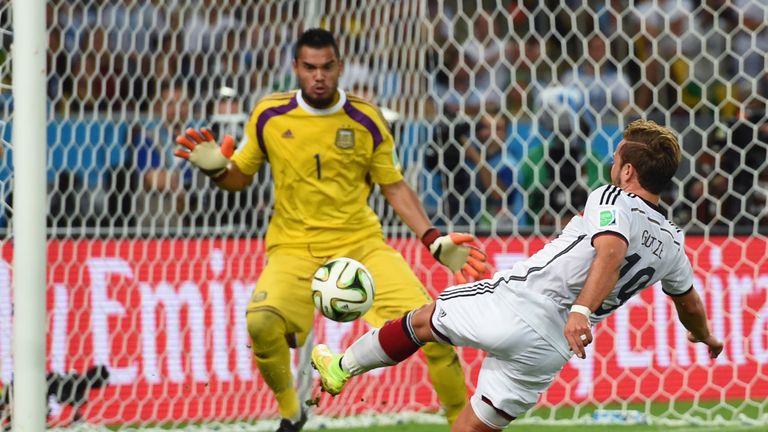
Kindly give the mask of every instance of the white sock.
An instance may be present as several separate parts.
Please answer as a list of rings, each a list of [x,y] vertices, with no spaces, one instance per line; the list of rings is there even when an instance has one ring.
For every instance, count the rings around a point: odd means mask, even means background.
[[[379,329],[372,329],[357,340],[345,351],[340,363],[343,370],[354,376],[359,375],[373,369],[381,367],[393,365],[397,363],[388,357],[381,346],[378,336]]]

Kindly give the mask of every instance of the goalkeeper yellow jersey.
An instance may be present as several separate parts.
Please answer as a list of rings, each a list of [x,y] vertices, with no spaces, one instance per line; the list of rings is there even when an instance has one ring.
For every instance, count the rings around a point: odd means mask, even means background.
[[[326,109],[316,109],[305,103],[299,91],[269,95],[258,102],[246,126],[247,143],[232,157],[233,161],[242,172],[249,175],[255,174],[265,160],[270,163],[274,184],[275,207],[266,236],[267,250],[280,245],[311,245],[313,251],[335,247],[383,235],[378,218],[367,203],[373,183],[390,185],[403,179],[394,148],[394,140],[377,107],[366,101],[338,90],[338,102]]]

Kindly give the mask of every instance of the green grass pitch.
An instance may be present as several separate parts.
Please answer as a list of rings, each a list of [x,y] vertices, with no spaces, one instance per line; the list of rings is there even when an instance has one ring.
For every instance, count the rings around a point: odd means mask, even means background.
[[[764,432],[768,429],[768,425],[747,427],[737,426],[691,426],[673,427],[661,425],[657,426],[645,425],[614,425],[546,426],[523,424],[513,424],[504,431],[547,432],[563,431],[574,432],[610,431],[619,432],[669,431],[684,432],[702,432],[706,431],[721,432]],[[449,426],[433,425],[404,425],[344,429],[326,429],[314,430],[318,432],[442,432],[449,432]],[[313,430],[305,430],[309,432]]]
[[[504,431],[511,432],[517,431],[526,432],[554,432],[558,431],[577,432],[634,432],[657,431],[688,432],[768,432],[768,423],[760,425],[757,419],[765,417],[767,404],[763,403],[759,406],[749,405],[744,406],[742,401],[735,400],[722,403],[701,401],[695,410],[691,402],[677,402],[672,406],[668,403],[652,403],[650,407],[651,417],[679,420],[679,416],[670,413],[685,413],[691,415],[700,414],[705,410],[711,418],[719,417],[732,420],[735,414],[739,414],[751,420],[749,425],[699,425],[687,424],[680,426],[671,426],[667,424],[633,425],[612,424],[608,425],[587,424],[581,425],[543,425],[527,423],[513,423]],[[320,429],[314,431],[325,432],[449,432],[450,428],[446,425],[426,424],[402,424],[386,426],[373,426],[362,428],[332,429]],[[555,418],[568,420],[590,416],[596,407],[582,407],[577,415],[573,407],[559,407],[554,414]],[[552,418],[548,408],[539,408],[532,414],[539,418]],[[645,407],[641,404],[628,404],[624,409],[645,412]],[[604,409],[620,409],[620,406],[608,405]],[[307,432],[314,430],[306,428]]]

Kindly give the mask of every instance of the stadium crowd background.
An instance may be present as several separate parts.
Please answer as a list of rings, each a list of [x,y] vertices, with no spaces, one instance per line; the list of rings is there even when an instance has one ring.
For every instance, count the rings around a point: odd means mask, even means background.
[[[466,226],[478,233],[552,232],[579,211],[588,189],[607,181],[607,172],[621,127],[639,115],[668,124],[681,134],[686,157],[674,187],[664,197],[674,222],[690,231],[753,233],[768,226],[768,123],[768,5],[764,0],[514,1],[375,2],[338,0],[320,2],[319,23],[338,35],[347,67],[341,86],[355,92],[368,92],[376,101],[401,115],[393,123],[407,178],[416,185],[436,223]],[[306,5],[299,1],[205,0],[201,1],[63,0],[48,2],[49,225],[72,233],[95,232],[115,236],[141,234],[155,236],[213,232],[256,233],[266,226],[269,192],[267,171],[250,191],[232,194],[212,189],[205,178],[172,158],[173,137],[186,126],[211,125],[215,131],[242,135],[240,128],[258,97],[296,87],[291,76],[292,42],[305,27]],[[13,103],[9,89],[0,91],[0,138],[9,143]],[[0,169],[3,199],[11,203],[8,151]],[[387,222],[395,222],[378,196],[371,201]],[[0,56],[7,59],[13,38],[3,34]],[[10,21],[10,4],[0,7],[0,25]],[[0,226],[8,226],[10,208],[0,214]],[[10,71],[0,77],[9,85]]]

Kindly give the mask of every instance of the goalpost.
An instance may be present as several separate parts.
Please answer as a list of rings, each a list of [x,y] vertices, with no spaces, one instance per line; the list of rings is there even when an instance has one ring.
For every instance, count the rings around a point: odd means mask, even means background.
[[[709,2],[610,1],[602,2],[275,0],[177,1],[14,0],[13,100],[0,82],[0,113],[13,113],[13,141],[0,164],[0,233],[4,234],[0,255],[0,378],[5,389],[12,378],[17,382],[15,428],[39,431],[45,416],[45,372],[82,377],[92,366],[105,366],[110,373],[108,385],[87,392],[84,405],[50,398],[48,427],[82,425],[82,429],[196,428],[275,430],[277,405],[254,365],[243,312],[266,259],[263,240],[273,201],[268,166],[248,191],[232,195],[211,187],[207,179],[173,158],[173,136],[184,127],[207,125],[242,138],[242,124],[259,96],[292,89],[291,50],[299,32],[317,24],[337,34],[346,68],[340,84],[347,90],[372,95],[376,103],[400,115],[392,125],[405,178],[417,190],[432,220],[443,228],[476,233],[496,270],[507,269],[542,247],[583,204],[584,191],[608,181],[606,171],[625,124],[640,115],[670,126],[682,137],[683,165],[662,200],[672,221],[687,232],[686,246],[715,334],[727,344],[723,355],[711,365],[703,350],[688,343],[671,304],[658,286],[649,288],[598,327],[586,361],[571,359],[534,411],[515,422],[590,423],[598,420],[666,424],[764,424],[768,419],[768,206],[768,134],[765,111],[768,100],[768,76],[759,61],[768,57],[768,9],[742,0],[715,7]],[[416,355],[401,365],[353,379],[338,398],[321,397],[307,428],[400,420],[443,422],[422,356]],[[451,275],[413,238],[376,191],[370,199],[391,244],[403,254],[432,295],[454,282]],[[337,323],[316,317],[313,339],[341,350],[368,328],[362,322]],[[318,395],[306,392],[315,377],[300,354],[295,353],[292,366],[304,402]],[[463,348],[460,352],[471,391],[484,357],[481,353]],[[0,3],[0,25],[9,26],[8,13],[11,3]],[[0,136],[5,144],[12,135],[5,115]],[[13,220],[6,206],[13,181]],[[470,157],[474,148],[487,166]]]
[[[14,153],[13,249],[13,328],[14,388],[11,395],[14,431],[40,431],[46,428],[46,328],[47,322],[46,297],[46,185],[46,102],[45,98],[46,78],[46,32],[44,0],[14,0],[13,5],[13,45],[12,52],[14,123],[12,145]]]

